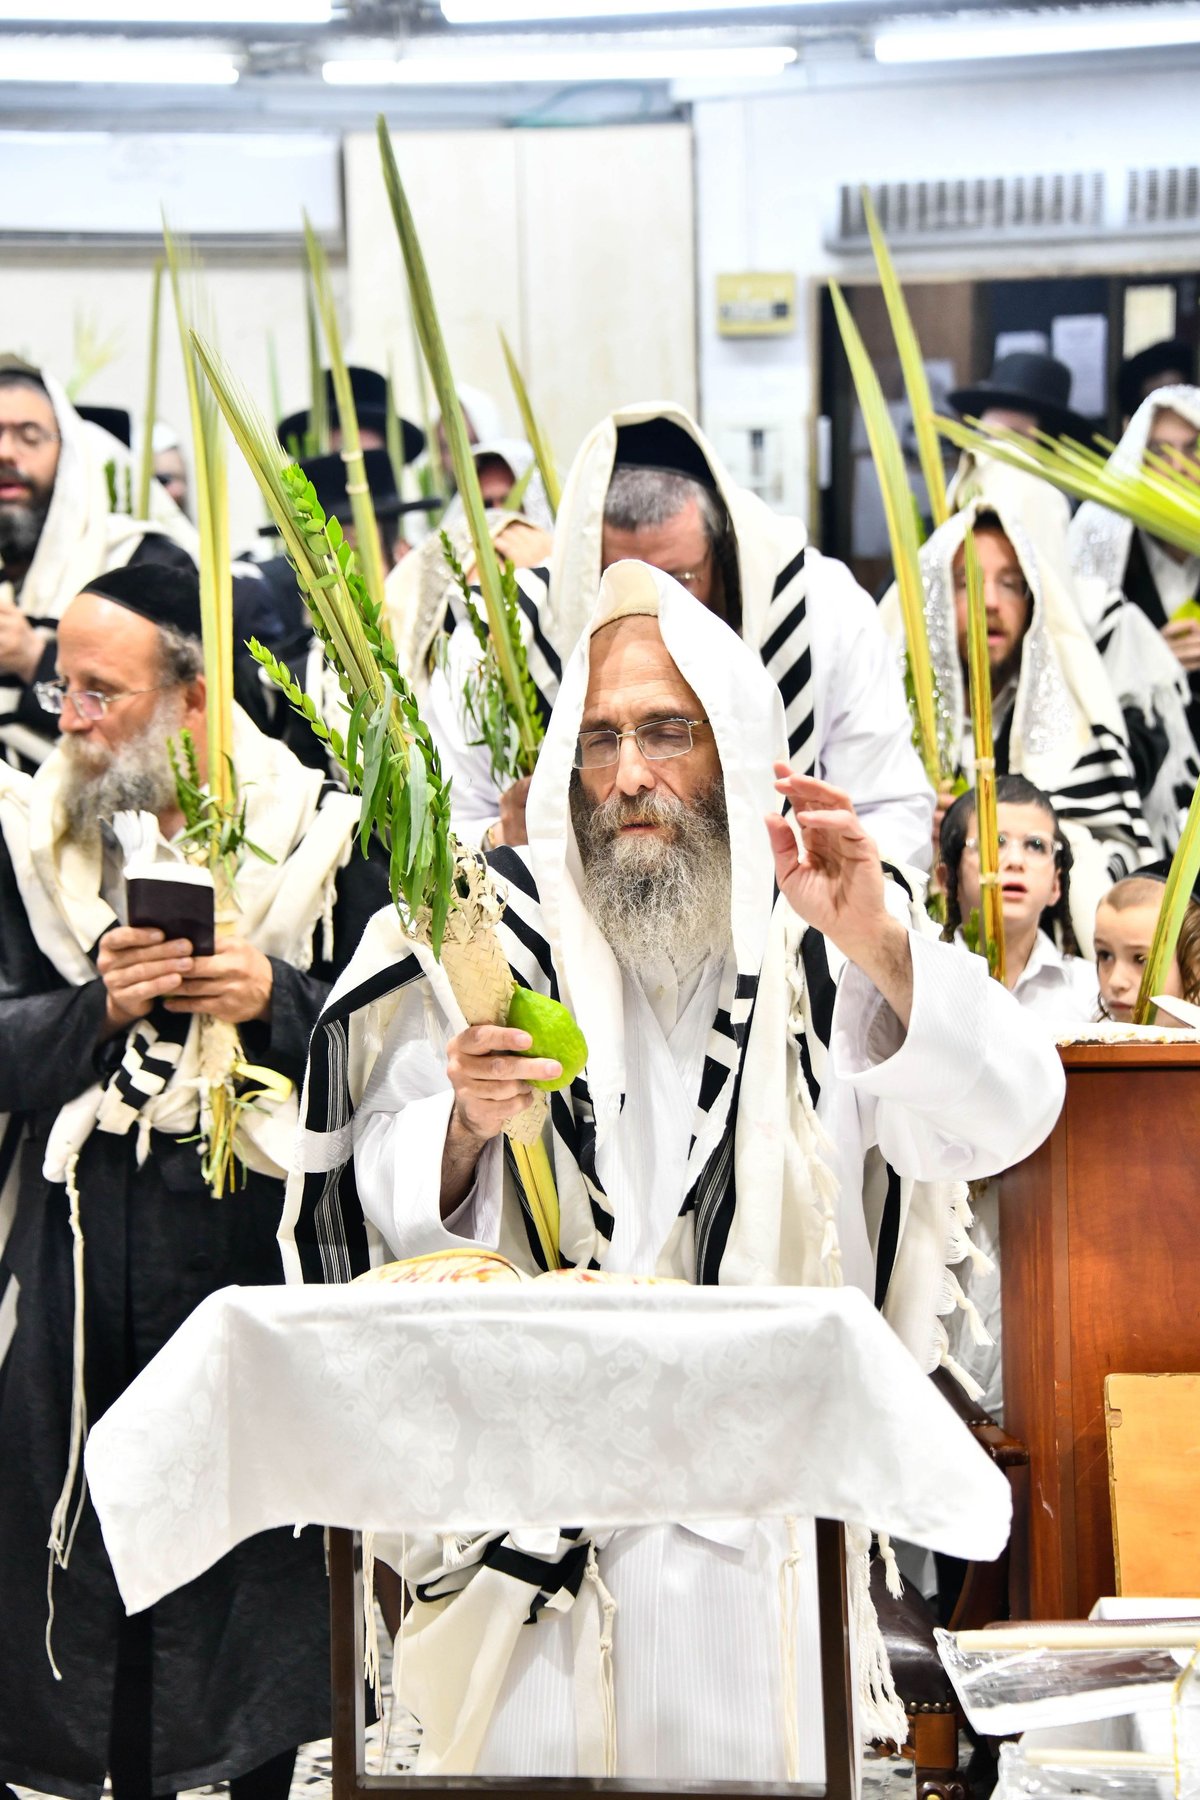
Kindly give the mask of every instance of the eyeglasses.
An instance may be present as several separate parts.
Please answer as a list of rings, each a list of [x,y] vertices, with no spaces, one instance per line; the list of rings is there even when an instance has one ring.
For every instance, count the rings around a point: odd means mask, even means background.
[[[34,684],[34,692],[43,710],[54,716],[61,716],[69,699],[73,703],[77,717],[89,723],[97,722],[103,719],[111,705],[126,698],[161,691],[180,685],[177,681],[137,690],[131,690],[111,695],[96,691],[69,691],[63,683],[43,681]]]
[[[610,729],[587,732],[580,735],[575,746],[574,765],[577,769],[592,769],[613,766],[619,761],[621,741],[627,738],[634,738],[641,756],[648,761],[666,760],[687,754],[693,747],[693,730],[708,723],[707,719],[689,720],[678,718],[669,718],[645,723],[631,730],[620,732]]]
[[[10,433],[15,441],[25,448],[35,449],[59,438],[60,434],[32,421],[20,422],[8,422],[0,421],[0,445]]]
[[[1057,857],[1059,847],[1056,841],[1035,834],[1013,839],[1007,833],[999,832],[997,840],[999,854],[1002,858],[1009,848],[1019,850],[1029,861],[1044,861]],[[977,856],[979,847],[978,836],[965,839],[964,849]]]
[[[705,582],[713,554],[711,546],[706,549],[696,569],[679,571],[671,570],[664,570],[669,576],[683,587],[694,594]]]
[[[1030,597],[1030,590],[1027,582],[1019,572],[1013,571],[1000,574],[996,579],[995,587],[1005,597],[1025,600]],[[956,594],[966,593],[967,583],[965,569],[955,569],[954,574],[954,585]]]

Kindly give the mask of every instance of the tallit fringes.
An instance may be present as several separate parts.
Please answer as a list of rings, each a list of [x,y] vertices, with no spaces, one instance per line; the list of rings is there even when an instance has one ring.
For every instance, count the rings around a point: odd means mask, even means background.
[[[86,1475],[79,1474],[87,1425],[85,1378],[84,1285],[84,1245],[77,1174],[79,1153],[76,1149],[67,1160],[65,1178],[72,1243],[73,1292],[72,1379],[68,1464],[61,1493],[53,1511],[48,1542],[46,1652],[54,1680],[63,1680],[54,1656],[52,1644],[54,1609],[53,1587],[56,1568],[67,1569],[87,1495]],[[80,1490],[72,1513],[72,1497],[78,1477]]]
[[[934,1336],[935,1366],[946,1369],[973,1402],[979,1402],[983,1397],[985,1390],[950,1353],[948,1335],[939,1318],[935,1321]]]
[[[599,1650],[599,1671],[603,1744],[604,1775],[610,1778],[617,1774],[618,1746],[613,1654],[614,1646],[614,1625],[618,1605],[600,1576],[596,1549],[594,1543],[589,1544],[584,1578],[593,1586],[600,1613]]]
[[[789,1550],[780,1565],[779,1582],[781,1691],[786,1778],[791,1783],[799,1780],[800,1756],[800,1739],[797,1707],[798,1663],[798,1639],[800,1604],[800,1566],[802,1559],[795,1515],[788,1515],[784,1520]]]
[[[363,1678],[373,1694],[378,1715],[382,1717],[382,1691],[378,1629],[375,1602],[375,1557],[374,1553],[375,1531],[363,1530],[362,1537],[364,1656]]]
[[[901,1747],[908,1737],[908,1723],[903,1704],[896,1690],[885,1645],[870,1592],[870,1532],[861,1527],[847,1524],[846,1531],[849,1600],[856,1665],[857,1691],[863,1734],[869,1742],[890,1741]]]
[[[943,1271],[939,1297],[936,1308],[939,1319],[960,1310],[964,1316],[974,1344],[980,1347],[994,1345],[994,1339],[988,1331],[975,1304],[965,1292],[953,1272],[948,1268]]]
[[[896,1556],[889,1534],[877,1531],[876,1538],[880,1558],[884,1568],[886,1589],[891,1597],[898,1600],[902,1598],[904,1591],[904,1585]]]

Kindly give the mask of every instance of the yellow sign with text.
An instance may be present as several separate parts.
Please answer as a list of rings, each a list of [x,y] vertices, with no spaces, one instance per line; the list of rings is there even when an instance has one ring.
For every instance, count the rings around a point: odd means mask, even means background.
[[[796,326],[796,281],[793,273],[756,272],[717,274],[717,323],[719,336],[749,337],[785,335],[792,333]]]

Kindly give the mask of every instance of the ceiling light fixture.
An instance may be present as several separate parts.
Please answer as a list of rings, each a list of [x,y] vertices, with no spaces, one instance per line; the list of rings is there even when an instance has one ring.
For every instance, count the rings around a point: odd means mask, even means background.
[[[1038,14],[1030,14],[1020,23],[943,26],[899,27],[878,33],[873,44],[877,61],[891,64],[1006,58],[1144,49],[1200,43],[1200,13],[1156,16],[1153,9],[1148,12],[1123,11],[1113,17],[1094,14],[1065,19],[1056,14],[1051,22],[1039,23]]]
[[[809,3],[813,0],[441,0],[443,17],[451,25],[482,25],[556,21],[577,22],[601,18],[710,13],[760,12]]]
[[[325,25],[332,19],[332,0],[208,0],[180,0],[177,5],[168,0],[0,0],[0,23],[41,24],[83,24],[97,26],[147,25],[248,26]]]
[[[500,52],[484,56],[412,55],[399,61],[377,59],[333,61],[323,64],[324,80],[333,85],[364,86],[390,85],[415,86],[502,85],[517,83],[581,84],[627,80],[659,81],[768,77],[779,73],[796,60],[797,51],[789,46],[770,45],[696,49],[648,49]]]
[[[98,84],[187,86],[232,86],[239,78],[238,64],[232,56],[156,49],[141,45],[121,46],[90,43],[85,47],[73,42],[5,45],[0,53],[0,82],[36,82],[57,85],[79,83]]]

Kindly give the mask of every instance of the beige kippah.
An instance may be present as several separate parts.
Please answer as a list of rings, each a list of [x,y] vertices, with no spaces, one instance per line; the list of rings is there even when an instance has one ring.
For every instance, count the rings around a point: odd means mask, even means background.
[[[658,616],[660,609],[660,596],[653,570],[646,564],[626,559],[610,566],[602,576],[599,595],[600,604],[593,622],[591,634],[623,618],[638,616]]]

